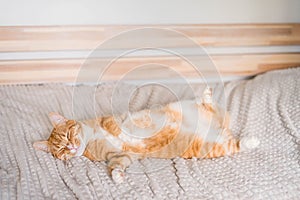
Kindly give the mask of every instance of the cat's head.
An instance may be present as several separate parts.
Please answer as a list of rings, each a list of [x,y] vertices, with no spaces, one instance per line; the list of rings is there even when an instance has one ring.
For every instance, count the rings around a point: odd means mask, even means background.
[[[80,123],[79,123],[74,120],[69,120],[57,113],[49,113],[49,117],[54,127],[48,140],[34,142],[33,147],[38,150],[43,150],[41,151],[49,152],[55,157],[62,160],[67,160],[77,155],[80,148],[81,143],[80,136],[81,131],[82,131]]]

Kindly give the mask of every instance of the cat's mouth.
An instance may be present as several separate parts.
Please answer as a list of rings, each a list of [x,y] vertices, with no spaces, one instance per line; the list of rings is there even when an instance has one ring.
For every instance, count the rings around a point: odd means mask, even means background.
[[[72,154],[76,154],[79,148],[79,146],[73,145],[69,145],[67,146],[68,148]]]

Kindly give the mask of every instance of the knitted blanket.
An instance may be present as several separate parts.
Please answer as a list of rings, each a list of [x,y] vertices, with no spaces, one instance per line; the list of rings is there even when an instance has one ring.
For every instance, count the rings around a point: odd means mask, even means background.
[[[269,72],[249,80],[236,81],[225,84],[226,105],[231,115],[231,127],[236,137],[257,136],[261,143],[258,149],[250,152],[244,152],[231,156],[214,159],[193,159],[187,160],[179,158],[173,159],[146,159],[136,162],[128,169],[125,182],[118,185],[113,182],[109,176],[104,162],[93,162],[84,157],[76,157],[67,162],[53,158],[50,154],[35,151],[32,146],[34,141],[45,139],[49,136],[52,127],[47,115],[50,111],[57,111],[69,118],[84,119],[92,118],[96,115],[107,115],[113,112],[121,113],[127,110],[133,111],[176,100],[176,96],[157,85],[139,88],[133,85],[122,84],[118,90],[113,90],[117,84],[102,84],[96,87],[83,85],[75,86],[56,84],[1,86],[0,93],[0,199],[152,199],[299,199],[300,195],[300,147],[300,68],[289,69]],[[178,98],[183,99],[194,98],[184,86],[173,85]],[[215,98],[222,99],[222,85],[215,85]],[[198,85],[193,85],[194,91],[201,91],[204,86]],[[130,102],[125,101],[123,96],[130,96]],[[128,95],[129,90],[134,92]]]

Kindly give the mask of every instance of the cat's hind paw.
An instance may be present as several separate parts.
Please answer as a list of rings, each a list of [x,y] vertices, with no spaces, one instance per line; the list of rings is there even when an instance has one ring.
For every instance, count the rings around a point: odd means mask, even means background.
[[[245,150],[251,150],[257,148],[259,146],[260,142],[258,138],[254,136],[250,137],[245,137],[240,140],[240,147],[242,151]]]
[[[123,183],[125,179],[125,174],[124,170],[120,167],[117,167],[113,169],[111,173],[113,181],[117,184]]]
[[[203,93],[202,100],[203,103],[206,104],[213,104],[212,93],[212,89],[208,86],[207,86]]]

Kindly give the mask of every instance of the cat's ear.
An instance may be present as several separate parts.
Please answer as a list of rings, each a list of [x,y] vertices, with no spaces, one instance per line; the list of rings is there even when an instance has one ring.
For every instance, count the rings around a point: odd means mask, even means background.
[[[48,152],[50,152],[48,141],[36,141],[38,142],[34,142],[33,145],[34,149],[43,151]]]
[[[56,126],[61,125],[66,123],[67,119],[61,115],[57,113],[53,112],[51,112],[50,114],[49,112],[49,116],[51,123],[54,125],[52,126]]]

